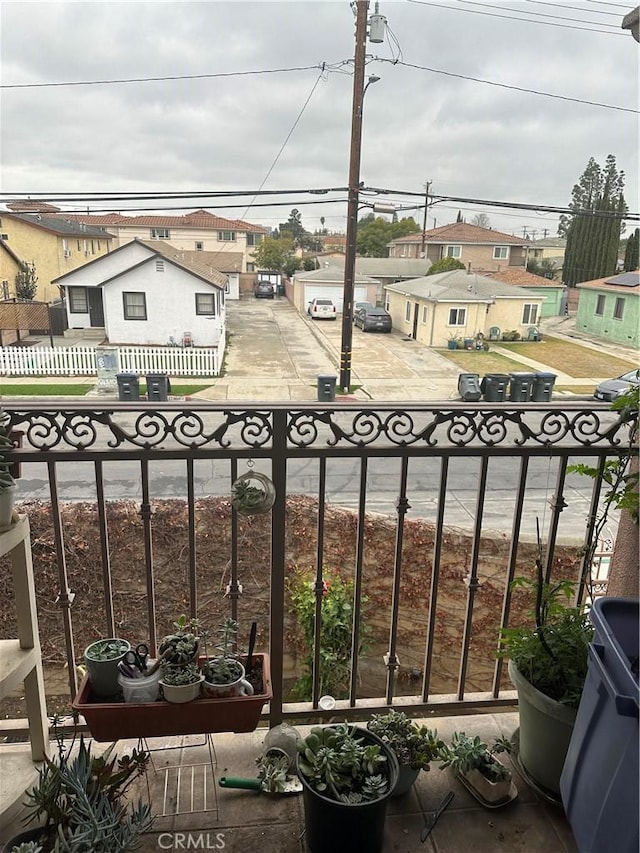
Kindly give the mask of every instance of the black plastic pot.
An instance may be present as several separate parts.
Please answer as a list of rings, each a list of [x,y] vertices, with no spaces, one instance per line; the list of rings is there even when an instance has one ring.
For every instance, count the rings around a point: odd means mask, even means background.
[[[36,841],[42,832],[41,826],[23,831],[6,842],[2,848],[2,853],[11,853],[14,847],[30,841]]]
[[[357,728],[356,735],[367,743],[378,745],[387,758],[389,785],[387,793],[377,800],[358,804],[341,803],[323,795],[311,788],[305,776],[298,769],[298,774],[302,782],[305,819],[305,832],[307,844],[312,853],[354,853],[358,851],[369,853],[381,853],[384,841],[384,830],[388,801],[398,780],[399,768],[395,753],[377,736],[365,729]]]

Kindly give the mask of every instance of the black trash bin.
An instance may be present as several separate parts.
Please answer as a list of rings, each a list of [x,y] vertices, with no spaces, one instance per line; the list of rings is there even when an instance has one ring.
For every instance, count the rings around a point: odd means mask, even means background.
[[[510,391],[509,400],[516,402],[529,402],[531,399],[535,374],[526,372],[515,372],[510,374]]]
[[[140,399],[139,386],[139,379],[138,375],[129,373],[116,374],[119,400],[128,402],[133,401],[137,401]]]
[[[534,377],[532,396],[532,400],[536,402],[542,402],[551,401],[553,389],[557,375],[552,373],[544,372],[537,372]]]
[[[481,391],[479,379],[479,374],[464,373],[459,374],[458,383],[458,389],[460,396],[463,401],[476,401],[480,400],[482,392]]]
[[[502,402],[506,400],[509,381],[509,376],[505,374],[488,374],[481,380],[480,388],[486,402]]]
[[[317,399],[321,402],[330,402],[335,400],[336,387],[337,377],[334,375],[317,375]]]
[[[169,376],[165,373],[146,374],[147,394],[147,399],[154,402],[167,401],[170,388]]]

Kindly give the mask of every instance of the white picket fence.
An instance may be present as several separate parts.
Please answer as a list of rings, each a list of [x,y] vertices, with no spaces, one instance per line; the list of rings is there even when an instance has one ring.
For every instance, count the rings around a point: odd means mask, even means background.
[[[143,375],[149,373],[166,373],[170,376],[189,377],[193,376],[210,377],[219,375],[225,348],[225,337],[223,332],[218,347],[206,348],[160,347],[143,347],[129,346],[117,347],[119,372]],[[0,347],[0,375],[13,376],[97,376],[96,348],[88,346],[65,347]]]

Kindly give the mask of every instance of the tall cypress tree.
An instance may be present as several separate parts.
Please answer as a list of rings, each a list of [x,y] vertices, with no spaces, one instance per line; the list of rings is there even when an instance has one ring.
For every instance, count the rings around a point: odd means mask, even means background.
[[[572,200],[568,207],[576,212],[572,217],[562,217],[557,231],[567,237],[567,243],[563,268],[563,281],[570,287],[581,281],[603,277],[615,273],[622,221],[627,209],[624,199],[624,172],[618,172],[614,155],[608,155],[604,169],[592,157],[572,192]]]
[[[634,271],[638,269],[640,264],[640,229],[636,228],[633,234],[628,239],[625,252],[624,263],[624,271]]]

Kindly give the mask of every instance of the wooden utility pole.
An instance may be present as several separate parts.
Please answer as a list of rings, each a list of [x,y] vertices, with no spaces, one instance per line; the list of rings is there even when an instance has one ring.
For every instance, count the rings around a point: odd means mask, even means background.
[[[426,228],[428,208],[429,198],[429,190],[431,186],[431,182],[427,182],[425,185],[425,200],[422,233],[421,257],[426,257]]]
[[[356,20],[352,117],[347,218],[345,262],[342,319],[342,329],[339,385],[344,393],[348,393],[351,382],[352,332],[353,299],[354,289],[358,207],[359,201],[362,122],[362,111],[364,91],[367,27],[369,0],[356,0]]]

